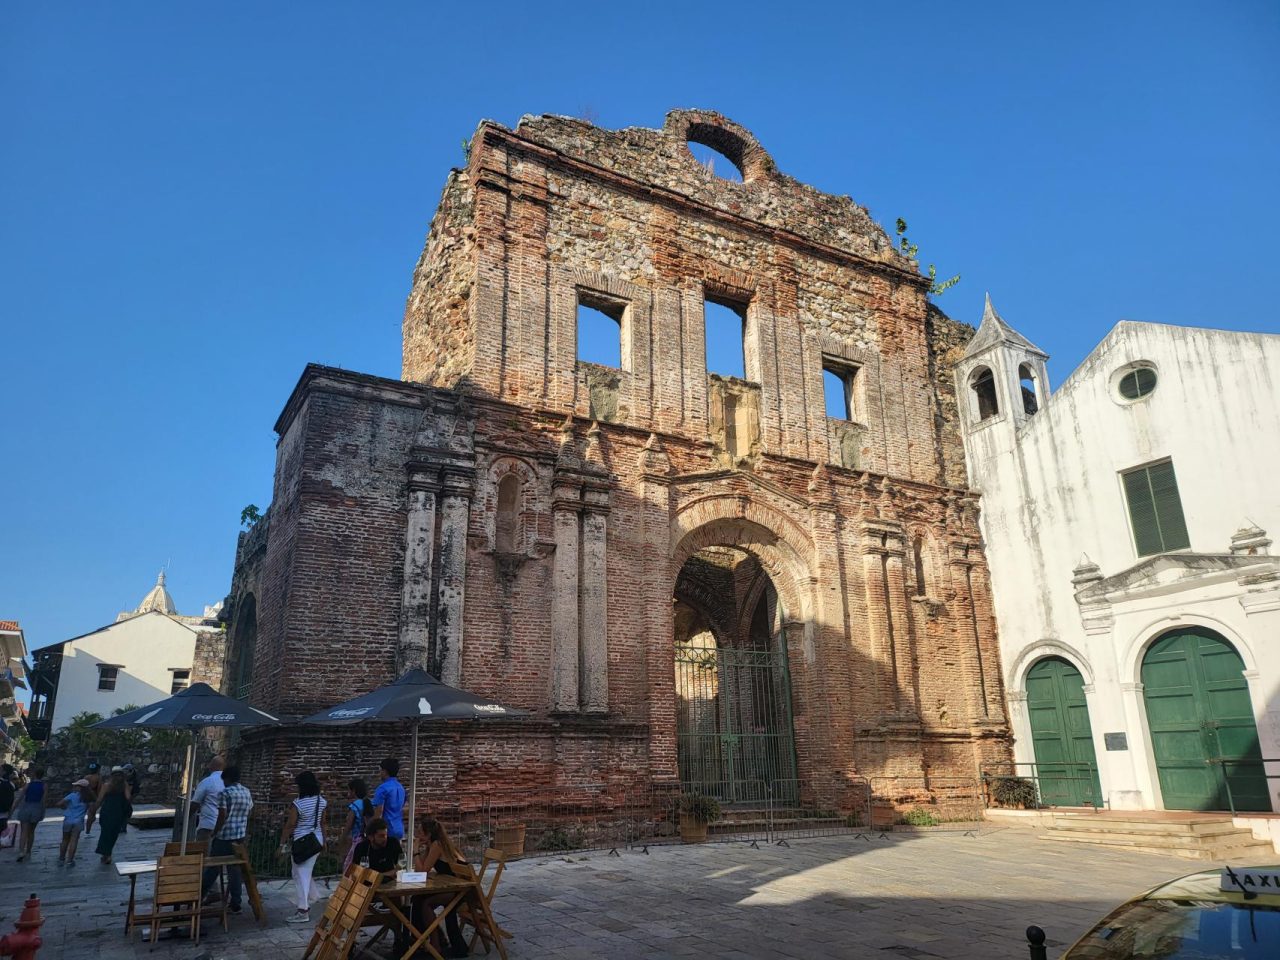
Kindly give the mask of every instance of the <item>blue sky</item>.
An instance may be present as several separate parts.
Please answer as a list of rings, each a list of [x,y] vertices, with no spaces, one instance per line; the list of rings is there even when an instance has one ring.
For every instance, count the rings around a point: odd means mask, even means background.
[[[0,618],[19,618],[33,647],[93,629],[139,601],[163,564],[180,610],[195,613],[227,592],[241,507],[270,501],[275,417],[308,360],[389,376],[399,374],[400,321],[412,271],[447,171],[481,117],[514,125],[525,112],[585,115],[606,126],[658,126],[672,106],[714,107],[752,130],[787,173],[865,204],[884,225],[906,217],[923,260],[964,279],[939,301],[953,315],[976,323],[986,289],[1006,318],[1052,355],[1051,379],[1058,383],[1119,318],[1280,332],[1273,292],[1280,211],[1280,6],[1270,0],[1162,3],[589,4],[252,4],[12,3],[0,8],[0,190],[0,354],[3,358]]]

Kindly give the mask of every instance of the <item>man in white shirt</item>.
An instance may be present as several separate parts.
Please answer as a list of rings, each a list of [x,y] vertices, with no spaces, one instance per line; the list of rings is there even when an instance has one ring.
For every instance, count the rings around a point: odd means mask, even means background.
[[[207,840],[212,837],[216,826],[219,812],[219,796],[225,788],[222,775],[225,763],[223,757],[215,756],[209,763],[209,773],[197,786],[192,796],[192,809],[198,813],[196,840]]]

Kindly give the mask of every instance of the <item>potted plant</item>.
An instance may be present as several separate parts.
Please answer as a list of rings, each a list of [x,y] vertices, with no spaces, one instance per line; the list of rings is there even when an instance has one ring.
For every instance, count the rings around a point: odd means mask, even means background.
[[[681,796],[679,805],[680,813],[680,835],[683,843],[699,843],[707,841],[708,824],[719,819],[721,812],[720,804],[713,798],[699,793],[686,793]]]
[[[1038,809],[1039,801],[1036,785],[1031,779],[1010,776],[996,778],[991,789],[992,798],[999,806],[1011,808]]]
[[[526,827],[525,823],[508,823],[497,825],[494,829],[493,846],[508,856],[518,856],[524,853]]]

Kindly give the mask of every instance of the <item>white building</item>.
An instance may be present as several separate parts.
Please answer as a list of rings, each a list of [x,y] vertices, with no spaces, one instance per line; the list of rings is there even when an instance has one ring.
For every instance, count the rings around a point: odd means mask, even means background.
[[[1121,321],[1053,394],[1049,392],[1044,353],[1002,321],[988,302],[980,328],[956,370],[970,481],[982,493],[982,523],[992,575],[1003,666],[1020,774],[1040,776],[1044,800],[1066,805],[1098,802],[1119,809],[1201,809],[1280,810],[1280,763],[1259,762],[1280,758],[1280,559],[1269,548],[1280,521],[1280,337]]]
[[[22,705],[17,700],[17,691],[26,689],[24,666],[27,653],[24,634],[19,622],[11,620],[0,620],[0,761],[13,762],[17,756],[17,739],[25,733]]]
[[[164,573],[136,609],[120,613],[115,622],[78,637],[33,651],[31,727],[33,737],[43,740],[84,711],[109,717],[117,708],[154,702],[181,690],[197,679],[217,685],[220,678],[223,632],[216,622],[217,608],[206,609],[204,617],[180,616],[166,587]],[[207,676],[215,661],[217,677]],[[209,665],[204,670],[197,666],[198,658]]]

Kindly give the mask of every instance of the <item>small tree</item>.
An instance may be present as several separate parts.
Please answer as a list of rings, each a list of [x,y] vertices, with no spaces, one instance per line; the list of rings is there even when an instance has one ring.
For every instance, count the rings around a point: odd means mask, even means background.
[[[261,514],[258,507],[254,504],[248,504],[242,511],[240,517],[241,525],[247,529],[255,525],[261,518]]]

